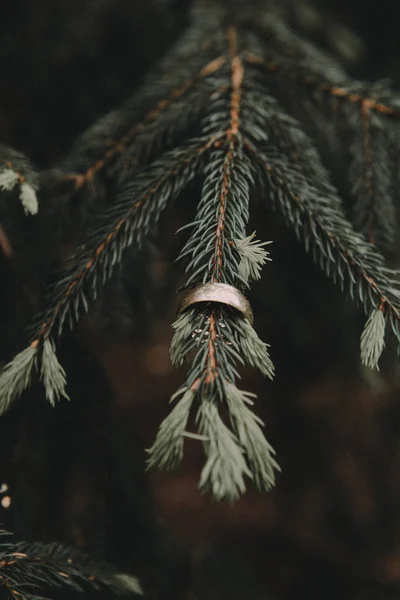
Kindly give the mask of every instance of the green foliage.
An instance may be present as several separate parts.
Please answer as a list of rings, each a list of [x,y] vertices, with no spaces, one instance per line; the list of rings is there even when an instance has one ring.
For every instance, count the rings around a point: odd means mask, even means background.
[[[385,86],[353,81],[333,58],[327,55],[289,28],[287,3],[276,0],[231,3],[220,0],[194,1],[191,22],[187,31],[132,98],[85,133],[59,167],[59,177],[73,182],[75,189],[68,201],[72,203],[78,193],[84,205],[102,185],[107,196],[88,232],[48,294],[29,347],[8,364],[0,377],[0,406],[3,413],[29,384],[34,370],[39,373],[51,403],[66,393],[65,374],[55,355],[55,339],[63,333],[66,320],[71,327],[88,311],[100,291],[122,262],[128,248],[138,253],[148,239],[154,237],[162,214],[196,176],[203,185],[194,220],[183,227],[191,232],[179,256],[186,269],[185,290],[206,283],[228,284],[242,291],[261,276],[261,269],[270,259],[263,240],[257,242],[248,230],[253,190],[261,191],[262,200],[277,211],[320,266],[365,312],[369,318],[361,340],[361,359],[368,367],[376,367],[390,329],[400,346],[400,289],[397,273],[387,266],[386,250],[396,244],[394,159],[400,112],[400,96]],[[149,467],[176,468],[183,455],[185,437],[193,437],[203,444],[206,460],[200,479],[200,489],[210,491],[216,499],[234,499],[245,491],[247,477],[260,489],[270,489],[278,469],[273,450],[262,434],[263,423],[252,412],[253,395],[236,387],[241,365],[249,364],[271,380],[275,372],[268,348],[242,314],[215,301],[192,306],[176,319],[170,357],[176,366],[189,365],[185,381],[170,401],[176,404],[162,425],[149,454]],[[316,148],[321,141],[338,163],[347,157],[345,169],[351,206],[345,206]],[[3,188],[11,185],[9,171],[3,172]],[[197,432],[188,431],[192,411]]]
[[[0,144],[0,190],[7,192],[18,189],[18,196],[26,215],[35,215],[39,208],[36,193],[39,176],[25,156],[19,152],[6,146]]]
[[[262,267],[266,262],[271,260],[268,253],[264,248],[264,246],[272,242],[259,242],[258,240],[254,240],[255,232],[252,234],[244,238],[235,240],[236,248],[241,258],[239,266],[239,275],[244,281],[249,282],[249,280],[257,280],[261,278]]]
[[[80,551],[57,544],[14,542],[11,535],[4,530],[0,530],[0,588],[2,597],[14,600],[39,600],[42,596],[43,590],[62,588],[67,588],[81,592],[93,588],[98,590],[107,589],[115,594],[142,594],[139,582],[134,576],[124,573],[120,573],[109,565],[97,563]]]

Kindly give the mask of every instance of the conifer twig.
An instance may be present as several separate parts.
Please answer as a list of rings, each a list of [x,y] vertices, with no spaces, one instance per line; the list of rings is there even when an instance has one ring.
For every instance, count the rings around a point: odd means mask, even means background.
[[[8,192],[18,188],[18,195],[26,216],[36,215],[39,209],[37,194],[39,175],[33,167],[28,159],[21,153],[7,146],[0,145],[0,191]]]
[[[200,478],[200,490],[210,490],[216,499],[235,499],[246,490],[244,477],[251,477],[261,489],[268,489],[274,483],[274,470],[278,468],[273,456],[274,452],[261,433],[260,424],[245,405],[246,392],[239,391],[235,384],[237,376],[236,363],[250,362],[271,378],[274,372],[267,348],[259,339],[252,327],[230,312],[212,303],[204,308],[197,308],[179,317],[175,325],[176,332],[171,345],[171,358],[178,357],[180,361],[193,350],[195,354],[188,372],[186,382],[173,398],[183,396],[171,414],[161,426],[158,437],[150,451],[149,465],[160,467],[176,465],[182,456],[183,438],[190,408],[194,402],[198,403],[197,421],[207,459]],[[206,167],[202,195],[193,226],[193,231],[180,256],[189,259],[186,271],[191,273],[185,287],[192,287],[199,283],[224,283],[241,287],[249,280],[243,276],[243,249],[246,245],[245,234],[249,213],[250,186],[253,182],[251,165],[243,152],[241,128],[241,110],[243,98],[244,67],[238,52],[237,31],[231,27],[227,32],[231,72],[229,100],[226,111],[219,113],[223,121],[203,119],[203,127],[207,132],[224,128],[226,133],[218,148],[211,153],[209,163]],[[230,431],[219,417],[219,406],[228,405],[235,432]],[[252,272],[260,266],[259,256],[247,253],[247,268]],[[263,453],[259,463],[255,458],[254,449],[248,436],[256,437]],[[242,261],[238,249],[242,242]],[[215,114],[211,106],[210,116]]]
[[[0,589],[5,597],[13,598],[17,600],[33,600],[43,597],[39,595],[45,588],[68,588],[75,591],[83,591],[89,587],[96,589],[107,589],[115,594],[129,594],[142,595],[141,587],[136,577],[126,573],[121,573],[109,565],[97,563],[88,556],[76,549],[66,547],[56,543],[51,544],[39,543],[14,542],[10,533],[0,529]]]
[[[359,344],[362,363],[376,369],[391,331],[400,349],[400,286],[398,272],[389,268],[383,254],[397,245],[397,178],[394,149],[399,147],[400,96],[386,84],[354,81],[335,60],[288,26],[285,1],[239,3],[226,0],[199,0],[193,2],[192,20],[185,34],[126,104],[101,120],[80,138],[70,154],[59,164],[60,178],[72,178],[77,189],[68,200],[80,200],[84,211],[94,199],[96,216],[87,227],[82,241],[47,294],[29,346],[4,367],[0,375],[0,413],[5,412],[29,384],[35,372],[44,383],[49,403],[67,394],[67,375],[57,360],[55,343],[68,322],[71,327],[85,314],[129,251],[139,253],[145,241],[156,235],[161,215],[196,176],[201,187],[193,221],[182,226],[190,234],[178,257],[186,266],[185,292],[204,286],[228,286],[239,295],[261,276],[264,265],[270,260],[265,241],[256,239],[249,229],[252,190],[260,190],[263,203],[277,211],[323,271],[366,312],[366,324]],[[278,467],[273,450],[262,434],[263,424],[252,411],[253,395],[237,386],[241,365],[250,365],[272,380],[275,372],[268,345],[260,340],[252,325],[241,312],[215,299],[188,305],[176,318],[170,353],[172,364],[189,366],[184,382],[171,399],[172,411],[162,424],[148,457],[149,467],[176,468],[183,455],[185,438],[190,437],[202,443],[207,458],[200,477],[201,490],[210,490],[217,499],[234,499],[244,492],[248,477],[262,490],[271,488]],[[36,190],[39,176],[23,157],[0,147],[0,189],[7,195],[26,181]],[[345,206],[320,155],[320,149],[342,165],[351,206]],[[198,431],[188,431],[192,410]],[[20,194],[26,209],[30,197]]]

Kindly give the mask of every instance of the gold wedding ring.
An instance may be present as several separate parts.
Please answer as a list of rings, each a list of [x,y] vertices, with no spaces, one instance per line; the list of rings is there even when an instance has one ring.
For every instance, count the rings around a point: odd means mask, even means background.
[[[189,291],[183,299],[179,307],[178,313],[180,313],[192,305],[198,303],[213,302],[229,306],[237,310],[252,324],[254,319],[252,310],[249,302],[242,292],[233,286],[222,283],[205,283]]]

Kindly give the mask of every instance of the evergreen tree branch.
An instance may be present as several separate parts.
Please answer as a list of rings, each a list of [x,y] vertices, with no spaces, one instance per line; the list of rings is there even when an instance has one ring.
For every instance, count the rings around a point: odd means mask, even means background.
[[[300,84],[313,89],[317,92],[325,93],[334,98],[336,98],[352,105],[364,105],[367,109],[380,114],[396,118],[400,117],[400,102],[397,94],[388,89],[381,93],[381,97],[370,96],[370,84],[356,82],[343,73],[337,78],[339,82],[335,83],[326,80],[326,71],[331,75],[331,70],[324,64],[324,71],[320,74],[313,73],[313,71],[307,73],[307,76],[297,70],[293,70],[293,63],[281,63],[254,54],[250,52],[245,52],[243,59],[245,63],[262,67],[266,72],[279,75]]]
[[[244,72],[242,62],[237,53],[237,32],[231,28],[227,33],[231,66],[228,111],[223,110],[223,99],[218,98],[211,106],[209,114],[213,119],[210,124],[208,115],[203,120],[203,135],[217,135],[218,131],[225,131],[225,135],[220,141],[217,149],[212,152],[205,171],[206,177],[201,198],[194,224],[194,231],[179,257],[192,256],[186,270],[193,272],[187,283],[188,287],[200,282],[215,282],[236,284],[238,276],[239,256],[232,246],[232,239],[244,237],[246,224],[248,220],[249,184],[252,180],[251,166],[242,152],[240,132],[240,115]],[[220,119],[215,120],[213,114],[220,109]],[[200,248],[204,251],[199,253]]]
[[[19,600],[34,600],[42,597],[39,594],[43,588],[58,588],[67,587],[76,591],[84,591],[89,587],[97,589],[107,589],[116,594],[142,594],[141,588],[137,579],[132,575],[125,573],[121,573],[109,565],[97,563],[87,555],[75,549],[69,548],[56,543],[50,544],[39,543],[13,542],[9,533],[1,530],[0,535],[3,539],[0,544],[0,586],[6,596]]]
[[[153,139],[147,140],[150,136],[149,125],[155,124],[153,136],[159,139],[165,134],[165,126],[160,128],[158,121],[162,115],[166,113],[171,106],[176,108],[167,122],[169,126],[173,125],[175,129],[179,130],[179,120],[177,119],[183,108],[189,109],[189,115],[193,110],[193,102],[176,104],[182,99],[202,80],[216,73],[225,63],[224,57],[220,56],[201,68],[199,72],[169,92],[167,98],[158,99],[154,107],[147,111],[142,120],[129,127],[128,131],[123,134],[117,134],[112,130],[124,127],[133,120],[130,113],[137,114],[138,108],[152,93],[145,88],[140,90],[128,104],[128,106],[108,115],[86,132],[79,144],[73,151],[63,166],[71,170],[80,170],[84,164],[85,170],[83,174],[75,176],[77,187],[81,187],[89,182],[103,169],[117,157],[127,152],[132,153],[143,151],[143,146],[149,146],[151,142],[155,143]],[[91,163],[89,153],[92,148],[98,151],[100,144],[100,137],[107,149],[95,162]],[[156,78],[149,86],[151,90],[157,90],[157,96],[161,95],[159,82]],[[142,132],[146,143],[139,139],[138,143],[134,143]],[[85,164],[89,158],[89,166]],[[111,142],[115,137],[119,138]],[[207,99],[207,95],[203,102]]]
[[[50,294],[47,306],[29,346],[19,354],[5,367],[0,375],[0,413],[4,412],[29,384],[33,369],[41,365],[43,381],[47,383],[46,393],[49,401],[53,402],[55,397],[66,396],[64,371],[57,361],[51,336],[60,335],[67,317],[71,327],[89,307],[89,297],[95,298],[98,290],[110,278],[126,249],[132,246],[139,250],[147,236],[154,233],[163,210],[167,207],[169,201],[178,194],[196,174],[200,163],[208,151],[217,141],[217,137],[210,136],[190,143],[163,156],[123,189],[112,207],[101,216],[86,241],[70,259],[71,267],[62,273]],[[57,376],[53,380],[51,374]]]
[[[396,230],[394,145],[397,149],[400,97],[386,86],[358,82],[349,77],[335,60],[288,27],[287,2],[255,0],[246,6],[224,0],[195,1],[192,20],[187,33],[125,105],[96,124],[80,140],[59,169],[60,177],[69,178],[76,184],[72,200],[87,210],[92,190],[97,215],[87,231],[77,233],[83,240],[49,293],[28,348],[19,353],[0,374],[0,412],[4,412],[27,387],[35,371],[39,372],[50,404],[66,394],[66,375],[56,356],[54,339],[63,332],[65,321],[74,326],[121,263],[128,247],[137,252],[156,230],[162,213],[197,174],[202,177],[201,195],[193,222],[183,226],[191,232],[178,258],[185,261],[187,279],[184,288],[233,286],[239,295],[260,272],[269,257],[264,243],[248,231],[251,191],[261,185],[265,197],[283,217],[323,270],[364,309],[368,317],[360,342],[361,361],[370,368],[377,368],[390,326],[400,344],[400,293],[398,273],[388,268],[379,249],[392,246]],[[278,468],[273,451],[261,432],[263,424],[251,411],[253,396],[237,387],[240,365],[250,365],[272,380],[275,372],[267,344],[262,342],[249,322],[237,311],[216,300],[190,305],[176,319],[170,353],[174,365],[189,364],[185,382],[171,399],[175,406],[162,424],[149,454],[149,467],[175,468],[182,458],[186,436],[201,441],[207,458],[200,479],[201,490],[210,490],[217,499],[234,499],[244,492],[248,477],[261,489],[270,489]],[[321,142],[337,162],[350,156],[343,169],[348,179],[353,204],[352,225],[315,147]],[[20,176],[27,176],[18,163],[2,168],[0,163],[0,187],[21,185]],[[192,409],[196,415],[196,432],[188,431]],[[306,132],[315,132],[316,146]],[[304,114],[309,106],[314,114]]]
[[[307,249],[312,249],[313,257],[321,267],[336,283],[338,279],[343,290],[345,285],[351,297],[361,304],[367,314],[378,309],[384,314],[386,323],[390,323],[397,339],[400,343],[400,291],[396,273],[387,268],[383,258],[375,248],[369,244],[354,230],[346,219],[339,197],[333,194],[324,197],[289,163],[271,152],[267,153],[245,141],[245,146],[262,168],[267,192],[296,234],[305,244]]]
[[[124,152],[131,144],[136,137],[148,124],[153,122],[171,105],[182,98],[202,80],[217,71],[222,65],[224,60],[221,54],[222,40],[219,30],[220,16],[215,6],[202,6],[201,2],[195,2],[190,12],[191,24],[186,32],[182,34],[167,54],[151,71],[140,88],[124,104],[101,119],[82,135],[67,158],[61,164],[62,171],[77,172],[76,183],[79,187],[91,181],[93,177]]]
[[[182,147],[171,151],[155,162],[122,189],[115,202],[106,213],[100,216],[90,237],[74,254],[69,260],[73,270],[61,278],[52,295],[52,309],[48,311],[50,316],[40,325],[41,335],[31,343],[39,343],[40,339],[48,337],[56,324],[59,323],[58,336],[60,333],[66,313],[79,294],[81,289],[87,280],[92,281],[94,297],[98,278],[102,285],[109,279],[123,251],[128,247],[134,245],[138,250],[142,245],[145,237],[154,232],[162,212],[167,206],[169,200],[180,192],[194,176],[201,160],[218,140],[218,136],[194,140]],[[82,295],[82,303],[86,304]],[[95,276],[100,270],[100,276]]]
[[[393,225],[395,218],[393,176],[390,158],[392,147],[392,134],[391,129],[392,119],[396,119],[400,116],[398,95],[385,86],[366,84],[355,82],[343,75],[341,85],[319,79],[309,73],[301,82],[314,87],[314,91],[330,95],[331,99],[336,99],[340,103],[335,108],[336,116],[334,128],[339,138],[347,132],[351,141],[350,150],[351,158],[348,175],[352,194],[355,200],[352,211],[354,224],[357,230],[363,232],[369,241],[383,250],[392,250],[395,245],[395,229]],[[253,55],[247,57],[251,64],[262,64],[267,71],[278,72],[280,67],[274,62]],[[331,109],[322,119],[321,132],[331,146],[330,130],[325,120],[333,118]],[[321,110],[314,96],[315,110]],[[326,72],[331,72],[326,64]],[[340,152],[345,152],[345,148],[340,148]],[[339,126],[341,130],[341,136],[338,131]],[[299,72],[294,75],[299,78]]]
[[[149,451],[149,467],[174,468],[182,458],[184,437],[190,409],[195,401],[198,405],[197,422],[207,459],[200,478],[200,490],[212,492],[214,498],[234,500],[246,490],[244,477],[254,478],[260,489],[268,489],[273,483],[276,464],[272,457],[273,451],[265,440],[257,422],[243,407],[241,392],[236,388],[235,381],[238,375],[236,364],[247,362],[256,366],[266,375],[273,377],[273,368],[267,349],[250,325],[239,320],[236,314],[212,302],[203,307],[198,307],[180,316],[174,326],[176,331],[171,346],[171,359],[180,364],[190,353],[194,354],[185,383],[171,400],[181,397],[170,415],[162,424],[153,447]],[[185,287],[192,287],[199,283],[223,283],[243,287],[247,282],[240,274],[241,257],[234,240],[242,240],[245,236],[249,213],[250,188],[253,183],[252,167],[242,150],[241,116],[245,73],[238,51],[237,31],[231,27],[227,32],[229,58],[231,66],[229,100],[223,104],[219,98],[203,120],[203,133],[208,135],[222,129],[225,133],[217,148],[212,151],[206,168],[202,194],[195,220],[191,225],[193,231],[180,256],[189,259],[186,271],[191,273]],[[225,425],[218,414],[221,406],[226,406],[230,409],[236,434]],[[254,448],[245,437],[254,433],[264,452],[259,464],[255,459]],[[245,420],[245,429],[239,417],[239,411]]]

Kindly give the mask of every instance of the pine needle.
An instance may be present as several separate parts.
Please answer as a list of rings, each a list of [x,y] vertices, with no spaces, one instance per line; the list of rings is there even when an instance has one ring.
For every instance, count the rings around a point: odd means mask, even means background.
[[[55,406],[55,400],[63,397],[69,399],[65,390],[66,384],[66,374],[63,368],[59,362],[56,355],[54,342],[48,338],[44,340],[41,361],[41,373],[43,382],[46,392],[46,396],[51,405]]]
[[[20,196],[21,201],[26,215],[34,215],[38,213],[39,207],[37,198],[36,193],[34,189],[30,184],[26,183],[22,183],[21,187]]]
[[[37,348],[28,347],[24,350],[15,356],[13,360],[4,367],[0,373],[0,415],[4,414],[15,400],[22,394],[29,385],[31,378],[32,371],[36,363],[37,357]]]
[[[185,351],[186,339],[192,335],[194,328],[193,324],[195,319],[195,315],[193,310],[188,310],[180,314],[172,326],[175,330],[175,332],[170,345],[170,359],[172,364],[177,367],[181,366],[185,361],[187,354]]]
[[[263,242],[254,239],[257,232],[253,232],[252,234],[242,239],[234,239],[236,246],[241,258],[239,266],[239,275],[246,283],[252,280],[259,280],[261,276],[262,267],[267,261],[271,261],[269,254],[264,248],[264,246],[271,244],[271,241]]]
[[[239,332],[240,338],[240,346],[244,357],[247,363],[260,371],[265,376],[272,380],[275,375],[275,368],[269,353],[270,346],[261,340],[254,329],[246,319],[241,319]]]
[[[161,424],[155,441],[152,447],[147,451],[149,455],[148,464],[149,469],[155,467],[161,470],[170,470],[176,467],[181,461],[183,454],[184,435],[195,393],[189,389],[182,389],[177,392],[172,396],[171,401],[174,401],[178,396],[182,395],[182,397],[174,408]]]
[[[379,370],[378,362],[385,346],[385,335],[386,321],[382,310],[379,308],[372,311],[366,323],[362,333],[360,342],[361,358],[362,364],[371,369]]]
[[[7,191],[11,190],[16,186],[19,181],[19,176],[16,172],[11,169],[7,168],[0,173],[0,189]]]
[[[253,404],[252,398],[256,395],[238,389],[235,385],[229,383],[225,383],[226,397],[231,419],[233,423],[235,432],[243,448],[252,471],[255,483],[260,490],[268,490],[275,485],[275,471],[280,471],[280,468],[274,457],[275,451],[267,441],[261,428],[264,426],[262,420],[258,417],[248,408],[247,404]]]
[[[0,528],[0,551],[1,567],[0,588],[5,592],[13,590],[13,596],[15,600],[33,600],[44,599],[38,592],[43,588],[67,588],[71,591],[80,592],[86,591],[90,587],[97,591],[106,590],[114,594],[144,594],[137,578],[129,573],[121,572],[111,565],[95,561],[87,554],[75,548],[62,545],[56,542],[51,543],[35,542],[14,542],[12,534]]]
[[[26,215],[33,215],[37,214],[39,207],[36,192],[32,185],[24,181],[20,186],[20,192],[19,197],[23,206]],[[12,190],[20,181],[20,174],[13,170],[14,169],[7,168],[0,173],[0,189],[7,191]]]
[[[252,474],[246,463],[243,450],[234,435],[223,422],[214,403],[204,398],[197,415],[200,422],[200,432],[209,440],[204,443],[207,460],[202,470],[199,487],[202,491],[211,491],[213,496],[216,500],[227,499],[232,501],[237,499],[246,491],[244,476],[252,478]]]
[[[115,575],[115,579],[121,586],[121,588],[129,592],[132,592],[143,596],[143,590],[137,578],[128,574],[122,573]]]

